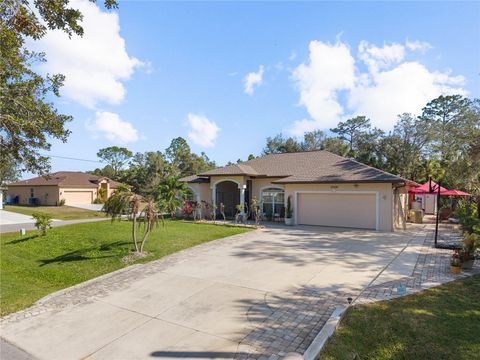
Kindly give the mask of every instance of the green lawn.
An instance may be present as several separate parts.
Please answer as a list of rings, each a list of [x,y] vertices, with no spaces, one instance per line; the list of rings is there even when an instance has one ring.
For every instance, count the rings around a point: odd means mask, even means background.
[[[469,360],[480,359],[480,275],[468,279],[456,281],[424,292],[390,301],[352,307],[347,312],[337,331],[320,356],[321,359],[339,359],[352,360],[357,353],[359,359],[430,359],[434,360],[447,359],[462,359]]]
[[[81,219],[94,218],[100,218],[105,217],[104,213],[102,212],[93,211],[84,209],[67,206],[28,206],[8,205],[3,208],[7,211],[18,213],[26,215],[30,215],[36,212],[49,213],[54,219],[67,220]]]
[[[22,237],[16,234],[2,234],[1,239],[0,271],[1,275],[0,290],[0,315],[4,315],[29,306],[35,301],[48,294],[126,266],[121,260],[132,249],[131,236],[131,223],[127,221],[85,223],[65,226],[50,229],[46,236],[39,236],[33,231]],[[164,256],[208,241],[246,232],[252,229],[238,227],[166,220],[164,228],[161,224],[153,230],[144,248],[152,255],[139,261],[145,262],[160,258]]]

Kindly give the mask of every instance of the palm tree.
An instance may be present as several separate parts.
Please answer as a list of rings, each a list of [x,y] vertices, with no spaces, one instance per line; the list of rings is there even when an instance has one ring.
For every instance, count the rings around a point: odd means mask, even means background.
[[[178,180],[178,178],[172,177],[166,177],[161,183],[159,189],[159,199],[157,199],[160,207],[171,214],[172,218],[175,218],[176,211],[183,203],[185,194],[188,189],[185,183]]]
[[[140,253],[143,253],[144,246],[147,238],[154,225],[156,225],[158,217],[157,216],[158,212],[157,211],[157,207],[154,201],[153,200],[149,200],[146,205],[143,211],[144,216],[143,218],[144,232],[142,240],[140,249]],[[163,220],[163,215],[162,218],[162,222],[164,225]]]
[[[151,230],[157,219],[157,214],[155,205],[153,201],[148,201],[144,209],[141,211],[141,206],[143,198],[139,195],[132,192],[128,186],[120,185],[115,191],[109,199],[105,202],[103,209],[107,215],[111,217],[113,222],[116,219],[120,220],[124,214],[132,218],[132,238],[136,253],[143,254],[143,250],[145,242]],[[141,225],[143,223],[145,227],[140,249],[139,248],[137,238],[137,225]],[[144,213],[143,222],[136,223],[137,221],[141,212]]]

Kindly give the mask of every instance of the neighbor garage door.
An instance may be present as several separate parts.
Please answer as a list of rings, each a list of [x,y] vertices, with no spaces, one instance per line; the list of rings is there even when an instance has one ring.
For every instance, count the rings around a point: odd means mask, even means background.
[[[68,205],[69,204],[91,204],[92,202],[92,192],[90,191],[64,191],[63,195],[65,199],[65,203]]]
[[[376,229],[376,194],[364,193],[297,193],[297,224],[356,228],[372,229]]]

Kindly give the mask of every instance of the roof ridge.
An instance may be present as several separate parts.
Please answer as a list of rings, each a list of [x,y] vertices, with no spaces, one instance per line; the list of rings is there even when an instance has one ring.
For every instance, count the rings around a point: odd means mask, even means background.
[[[331,154],[356,163],[366,167],[372,169],[390,176],[394,176],[402,179],[408,181],[408,180],[398,175],[393,174],[386,171],[369,165],[364,163],[360,162],[353,158],[349,158],[343,157],[339,155],[332,153]]]
[[[270,156],[294,154],[303,153],[323,152],[328,152],[327,150],[321,149],[318,149],[314,150],[305,150],[290,152],[271,153],[267,154],[263,154],[253,159],[244,161],[243,163],[256,160],[260,158]]]

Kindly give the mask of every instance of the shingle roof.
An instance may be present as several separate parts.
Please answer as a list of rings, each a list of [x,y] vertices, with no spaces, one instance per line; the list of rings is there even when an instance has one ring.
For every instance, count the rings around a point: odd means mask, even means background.
[[[278,177],[283,178],[274,182],[278,183],[323,183],[346,182],[405,182],[406,180],[400,177],[341,156],[325,151],[309,151],[292,153],[272,154],[261,157],[239,164],[216,169],[200,174],[203,176],[226,175],[246,175],[264,177]]]
[[[220,168],[214,169],[200,174],[201,176],[222,175],[247,175],[254,176],[259,175],[256,170],[254,170],[247,162],[244,163],[231,165]]]
[[[65,187],[88,188],[96,188],[101,180],[106,179],[109,183],[111,188],[117,188],[121,183],[108,179],[108,178],[90,174],[81,172],[75,172],[63,171],[50,174],[48,177],[41,176],[8,184],[8,186],[54,186]]]
[[[179,181],[191,183],[198,183],[209,182],[209,178],[196,175],[190,175],[192,176],[187,176],[179,179]]]

